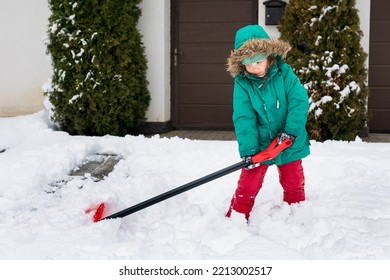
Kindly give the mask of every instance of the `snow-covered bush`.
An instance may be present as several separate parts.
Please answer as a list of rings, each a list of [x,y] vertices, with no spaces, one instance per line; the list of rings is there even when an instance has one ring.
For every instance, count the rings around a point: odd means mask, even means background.
[[[281,38],[290,42],[293,48],[287,57],[287,61],[294,69],[308,91],[310,104],[307,128],[311,138],[316,140],[323,141],[328,139],[343,140],[353,140],[364,127],[367,121],[367,98],[368,94],[367,81],[367,70],[365,64],[367,55],[361,47],[360,42],[362,35],[360,28],[358,13],[355,7],[355,0],[314,0],[308,1],[290,0],[283,18],[278,28],[281,34]]]
[[[131,133],[144,121],[146,111],[150,101],[150,95],[147,87],[146,72],[147,68],[141,36],[136,28],[141,12],[138,6],[141,0],[126,1],[118,0],[48,0],[51,13],[49,20],[47,49],[52,59],[53,71],[51,85],[45,93],[53,106],[52,118],[60,128],[72,134],[95,135],[123,135]]]

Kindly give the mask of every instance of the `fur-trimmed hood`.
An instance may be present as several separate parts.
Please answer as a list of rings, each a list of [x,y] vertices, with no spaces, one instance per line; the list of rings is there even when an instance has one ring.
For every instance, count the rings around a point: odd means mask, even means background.
[[[270,39],[268,35],[261,26],[257,25],[249,25],[238,30],[236,34],[235,41],[235,49],[236,50],[232,51],[227,63],[228,68],[227,69],[230,74],[234,77],[245,71],[245,67],[242,63],[243,58],[250,58],[259,53],[269,55],[285,57],[287,53],[291,48],[288,42],[283,41],[278,39]]]

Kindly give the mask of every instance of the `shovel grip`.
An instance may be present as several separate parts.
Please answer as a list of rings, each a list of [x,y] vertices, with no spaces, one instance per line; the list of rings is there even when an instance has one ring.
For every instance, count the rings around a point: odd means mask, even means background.
[[[279,143],[278,142],[277,138],[276,137],[266,149],[251,157],[252,162],[253,164],[262,162],[276,158],[283,150],[291,146],[292,145],[292,141],[290,139],[286,138],[283,142]]]

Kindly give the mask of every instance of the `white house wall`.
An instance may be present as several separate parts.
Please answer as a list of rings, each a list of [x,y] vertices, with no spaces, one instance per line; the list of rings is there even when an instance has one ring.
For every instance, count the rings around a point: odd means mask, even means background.
[[[0,117],[21,115],[33,113],[43,109],[43,92],[42,87],[51,77],[52,69],[46,53],[46,47],[43,40],[46,35],[48,19],[50,13],[47,0],[2,0],[0,4],[0,36],[1,40],[0,55]],[[149,88],[152,99],[146,118],[150,122],[165,122],[171,119],[170,82],[170,0],[143,0],[141,5],[142,15],[139,24],[140,31],[143,35],[143,40],[148,61],[148,70],[147,75],[149,82]],[[369,31],[370,1],[364,0],[357,0],[357,7],[360,11],[361,28],[364,34],[362,41],[363,48],[368,52],[369,44]],[[265,9],[263,1],[259,1],[259,24],[263,25],[271,37],[278,37],[279,34],[275,26],[264,26],[264,19]]]
[[[38,111],[42,109],[43,105],[42,85],[47,81],[51,74],[51,67],[45,52],[46,48],[43,40],[46,35],[46,29],[49,12],[47,0],[2,0],[0,3],[0,38],[1,42],[0,51],[0,116],[12,116],[26,114]]]
[[[152,99],[146,115],[148,122],[165,122],[170,120],[171,116],[170,93],[170,0],[144,0],[140,6],[142,10],[142,15],[139,22],[139,27],[140,31],[143,35],[143,40],[148,63],[147,77],[149,82],[149,88]]]
[[[363,33],[363,37],[361,41],[361,44],[366,53],[369,53],[370,23],[370,7],[371,1],[363,0],[357,0],[356,3],[356,7],[359,11],[360,22],[360,26]],[[368,57],[366,63],[368,67]]]

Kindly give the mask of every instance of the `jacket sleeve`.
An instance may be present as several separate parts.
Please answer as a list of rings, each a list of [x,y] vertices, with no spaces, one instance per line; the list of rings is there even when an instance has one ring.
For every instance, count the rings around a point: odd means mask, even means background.
[[[286,122],[284,128],[285,132],[293,135],[297,137],[306,134],[306,126],[309,104],[307,91],[301,83],[299,79],[293,71],[291,67],[285,64],[287,69],[285,77],[285,87],[288,105]]]
[[[243,81],[236,77],[234,82],[233,105],[233,121],[235,129],[236,136],[239,147],[239,152],[241,157],[253,155],[259,152],[260,150],[258,138],[257,121],[257,116],[255,111],[251,103],[248,92],[243,86]]]

